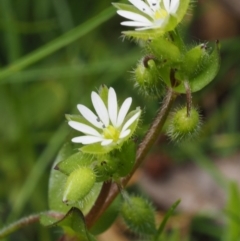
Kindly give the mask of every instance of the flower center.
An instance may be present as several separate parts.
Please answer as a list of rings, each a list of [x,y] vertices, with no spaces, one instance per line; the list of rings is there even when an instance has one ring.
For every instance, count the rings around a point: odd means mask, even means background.
[[[165,18],[168,16],[168,12],[167,11],[163,9],[161,9],[157,10],[154,14],[155,21],[156,20],[157,20]]]
[[[109,139],[114,139],[112,140],[117,141],[119,138],[120,133],[116,128],[111,125],[110,125],[104,129],[103,130],[103,134],[104,138]]]

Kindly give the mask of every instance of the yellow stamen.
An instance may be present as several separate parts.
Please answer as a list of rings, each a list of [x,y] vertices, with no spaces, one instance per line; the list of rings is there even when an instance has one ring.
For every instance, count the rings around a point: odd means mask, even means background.
[[[103,132],[104,138],[109,139],[114,139],[112,140],[117,141],[119,138],[120,132],[114,127],[110,125],[108,127],[103,130]]]
[[[167,11],[163,9],[160,9],[156,11],[154,15],[154,17],[156,20],[164,18],[166,18],[168,15]]]

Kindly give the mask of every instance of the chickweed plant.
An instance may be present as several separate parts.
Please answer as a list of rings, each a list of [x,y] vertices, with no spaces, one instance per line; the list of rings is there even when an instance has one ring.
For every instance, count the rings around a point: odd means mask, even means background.
[[[83,103],[75,105],[80,114],[76,115],[67,114],[66,117],[69,128],[74,134],[72,139],[61,148],[51,171],[49,183],[49,211],[22,219],[4,228],[1,232],[0,237],[8,235],[18,229],[37,221],[46,226],[61,226],[64,235],[58,240],[71,241],[94,241],[97,235],[108,229],[118,214],[122,217],[129,229],[137,235],[142,240],[156,241],[160,239],[165,223],[180,201],[175,202],[160,225],[156,224],[154,207],[145,197],[128,195],[126,185],[134,173],[142,163],[164,127],[171,141],[178,142],[191,138],[195,138],[201,127],[201,119],[198,109],[192,105],[192,93],[199,91],[211,82],[218,72],[220,63],[219,54],[219,43],[202,43],[189,47],[184,41],[179,26],[192,4],[190,0],[128,0],[129,4],[121,3],[112,3],[118,13],[123,19],[122,24],[126,30],[121,33],[126,40],[135,41],[143,55],[141,59],[136,62],[135,68],[132,72],[133,85],[140,95],[148,101],[149,97],[159,103],[159,111],[139,145],[135,141],[135,132],[141,125],[144,114],[140,107],[132,109],[132,103],[137,104],[133,98],[128,96],[129,91],[125,90],[125,101],[118,98],[117,90],[110,86],[101,85],[98,90],[89,93],[92,105],[87,107]],[[185,103],[172,111],[172,107],[179,95],[186,95]]]

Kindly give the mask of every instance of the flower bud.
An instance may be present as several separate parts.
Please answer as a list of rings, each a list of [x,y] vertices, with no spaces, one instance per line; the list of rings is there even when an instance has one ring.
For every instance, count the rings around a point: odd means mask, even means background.
[[[138,234],[152,235],[156,232],[154,214],[154,210],[151,204],[146,200],[141,197],[128,197],[124,202],[121,209],[121,214],[126,224],[129,228],[129,229]]]
[[[163,81],[161,80],[158,69],[153,59],[148,59],[149,57],[147,56],[138,64],[136,69],[134,71],[136,81],[135,85],[143,95],[150,97],[156,97],[158,98],[162,96],[165,90],[165,85]]]
[[[63,202],[69,204],[71,204],[81,200],[90,193],[94,185],[96,180],[96,176],[94,172],[91,168],[87,167],[81,167],[72,172],[68,177],[64,189],[63,198]]]
[[[181,57],[181,54],[179,49],[174,43],[167,39],[163,37],[159,37],[161,38],[156,38],[150,41],[148,45],[147,44],[147,49],[155,56],[160,60],[165,61],[166,61],[166,64],[171,65],[171,64],[179,62]]]
[[[192,77],[198,72],[199,68],[201,68],[202,64],[203,60],[204,62],[204,57],[207,57],[208,55],[207,50],[206,52],[207,47],[206,44],[201,44],[197,46],[188,51],[185,56],[183,62],[183,72],[185,76],[183,77],[185,80],[186,76],[190,81]]]
[[[179,140],[188,139],[192,137],[194,137],[194,135],[198,133],[200,126],[201,122],[200,117],[198,111],[194,108],[192,108],[188,116],[187,112],[187,108],[183,107],[175,112],[173,115],[172,119],[168,127],[167,133],[169,137],[173,140]]]

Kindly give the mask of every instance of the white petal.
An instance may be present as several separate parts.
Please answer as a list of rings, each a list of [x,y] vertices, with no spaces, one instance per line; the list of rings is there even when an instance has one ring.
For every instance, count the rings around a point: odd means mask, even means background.
[[[158,10],[160,8],[159,3],[160,5],[160,0],[147,0],[148,3],[151,9],[154,11]]]
[[[121,131],[121,133],[125,131],[126,129],[127,131],[127,129],[140,115],[140,111],[138,112],[129,119],[124,125]]]
[[[167,12],[169,13],[170,11],[170,0],[163,0],[164,6]]]
[[[153,28],[152,26],[147,26],[149,27],[137,28],[134,30],[139,31],[150,29],[154,29]]]
[[[150,20],[149,20],[145,17],[139,14],[128,11],[122,10],[118,10],[117,12],[119,15],[131,20],[139,22],[147,23],[151,23]]]
[[[109,117],[113,126],[116,126],[117,120],[117,113],[118,109],[117,102],[117,98],[115,90],[111,87],[110,86],[108,93],[108,109]]]
[[[171,0],[170,12],[168,13],[173,14],[175,14],[179,6],[180,2],[180,0]]]
[[[73,128],[85,134],[93,135],[94,136],[101,137],[100,133],[93,128],[87,125],[74,121],[69,121],[68,124]]]
[[[144,1],[140,0],[129,0],[129,2],[130,2],[137,8],[144,13],[148,14],[149,16],[153,16],[153,12],[150,8]]]
[[[120,139],[124,138],[130,134],[131,130],[129,129],[126,130],[122,132],[121,133],[119,137]]]
[[[98,118],[90,109],[89,110],[86,106],[79,104],[78,103],[77,107],[79,111],[85,119],[95,126],[102,129],[102,124],[99,119],[99,122],[98,120],[97,122]]]
[[[128,112],[132,102],[132,98],[130,97],[126,99],[123,103],[119,111],[119,114],[118,115],[116,127],[117,127],[121,126],[123,122],[125,117],[126,117],[127,112]]]
[[[120,23],[122,24],[120,25],[127,26],[137,27],[146,26],[150,26],[153,24],[151,23],[144,23],[132,21],[125,21]]]
[[[95,143],[100,142],[104,139],[100,137],[90,136],[79,136],[81,137],[76,137],[72,139],[72,142],[77,143],[87,144],[91,144]]]
[[[101,142],[102,147],[103,146],[105,146],[110,144],[114,141],[112,139],[108,139]]]
[[[107,109],[104,103],[100,97],[96,92],[92,92],[91,96],[92,102],[96,112],[98,115],[101,121],[102,121],[106,128],[109,124],[109,118]]]

